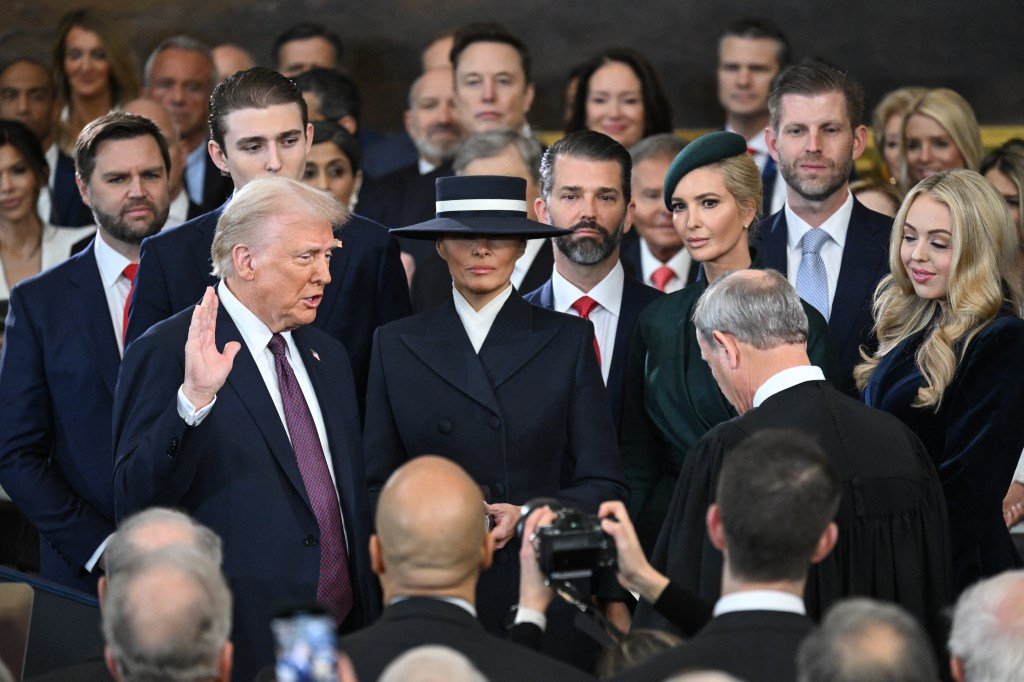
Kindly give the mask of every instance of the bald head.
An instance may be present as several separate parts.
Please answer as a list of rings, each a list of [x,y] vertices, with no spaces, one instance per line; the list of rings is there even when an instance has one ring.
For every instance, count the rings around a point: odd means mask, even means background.
[[[219,566],[222,560],[221,539],[212,531],[181,512],[165,508],[153,507],[125,519],[111,538],[104,552],[107,576],[114,576],[127,565],[152,552],[173,545],[182,545],[192,548],[215,566]]]
[[[212,52],[215,68],[215,79],[218,84],[230,76],[238,72],[247,70],[256,65],[249,52],[235,44],[225,43],[212,48]]]
[[[139,98],[130,101],[123,106],[124,112],[142,116],[153,122],[159,129],[167,144],[171,161],[171,167],[169,175],[169,195],[172,200],[177,197],[182,187],[186,152],[181,136],[179,127],[170,113],[164,106],[155,100],[148,98]]]
[[[381,575],[386,591],[408,594],[442,592],[475,584],[480,569],[490,564],[490,545],[485,526],[485,514],[481,490],[461,468],[449,460],[434,456],[423,456],[410,461],[395,472],[384,486],[378,502],[376,518],[377,536],[383,567]]]

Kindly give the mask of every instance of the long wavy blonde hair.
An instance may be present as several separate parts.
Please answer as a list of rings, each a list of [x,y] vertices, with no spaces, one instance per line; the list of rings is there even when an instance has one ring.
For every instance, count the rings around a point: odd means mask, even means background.
[[[930,326],[927,336],[916,353],[915,360],[924,380],[913,403],[915,407],[932,407],[937,411],[971,340],[988,324],[996,318],[1005,302],[1009,276],[1018,248],[1018,235],[1005,202],[996,189],[975,171],[957,169],[940,173],[921,181],[906,196],[895,219],[889,250],[890,273],[879,284],[874,296],[873,309],[878,349],[872,357],[861,351],[864,361],[855,368],[854,375],[858,388],[863,389],[881,359],[909,337]],[[917,296],[902,261],[900,252],[907,215],[914,201],[924,194],[943,204],[950,210],[952,222],[952,258],[946,278],[947,294],[944,300],[923,299]]]

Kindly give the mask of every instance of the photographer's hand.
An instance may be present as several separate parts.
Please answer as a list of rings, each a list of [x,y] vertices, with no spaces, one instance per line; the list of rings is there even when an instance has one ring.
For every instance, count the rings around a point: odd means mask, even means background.
[[[485,504],[487,512],[494,518],[494,526],[490,532],[494,541],[495,550],[501,549],[516,536],[516,527],[520,518],[520,506],[502,503]]]
[[[656,603],[670,580],[651,566],[645,557],[636,533],[624,505],[616,500],[601,504],[598,513],[603,531],[613,538],[617,552],[617,577],[621,585],[630,591],[637,592],[644,599],[652,604]]]
[[[546,585],[544,577],[540,570],[532,539],[533,535],[538,527],[542,525],[550,525],[557,515],[547,507],[543,507],[536,510],[529,516],[524,524],[523,535],[519,556],[520,560],[520,581],[519,604],[520,608],[530,609],[544,614],[554,597],[552,589]]]

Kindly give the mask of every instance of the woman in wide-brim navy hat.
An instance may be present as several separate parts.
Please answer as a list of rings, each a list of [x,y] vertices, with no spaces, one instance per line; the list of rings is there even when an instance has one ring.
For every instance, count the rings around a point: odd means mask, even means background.
[[[521,504],[540,496],[561,498],[593,513],[603,500],[624,499],[625,487],[612,419],[595,353],[590,321],[532,306],[517,293],[509,280],[516,260],[524,251],[526,239],[558,236],[569,232],[526,219],[525,180],[501,176],[456,176],[436,180],[437,218],[391,232],[407,237],[433,239],[453,278],[453,297],[438,307],[380,327],[375,334],[371,358],[363,442],[365,463],[372,502],[390,475],[407,460],[423,454],[438,454],[459,463],[480,486],[495,526],[490,532],[496,547],[493,567],[481,576],[476,607],[484,624],[495,633],[517,594],[518,560],[514,532]],[[438,509],[444,509],[445,490],[436,490]],[[555,614],[553,625],[557,634],[561,617]],[[571,614],[566,614],[566,628],[571,630]]]

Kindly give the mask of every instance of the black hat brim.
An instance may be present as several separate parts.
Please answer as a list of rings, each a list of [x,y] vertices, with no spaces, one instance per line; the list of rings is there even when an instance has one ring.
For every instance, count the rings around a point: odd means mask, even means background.
[[[391,229],[389,233],[407,238],[433,240],[443,236],[466,237],[481,235],[532,239],[557,237],[571,234],[572,230],[560,229],[524,217],[506,216],[485,216],[461,216],[457,219],[446,217],[440,217],[406,227]]]

